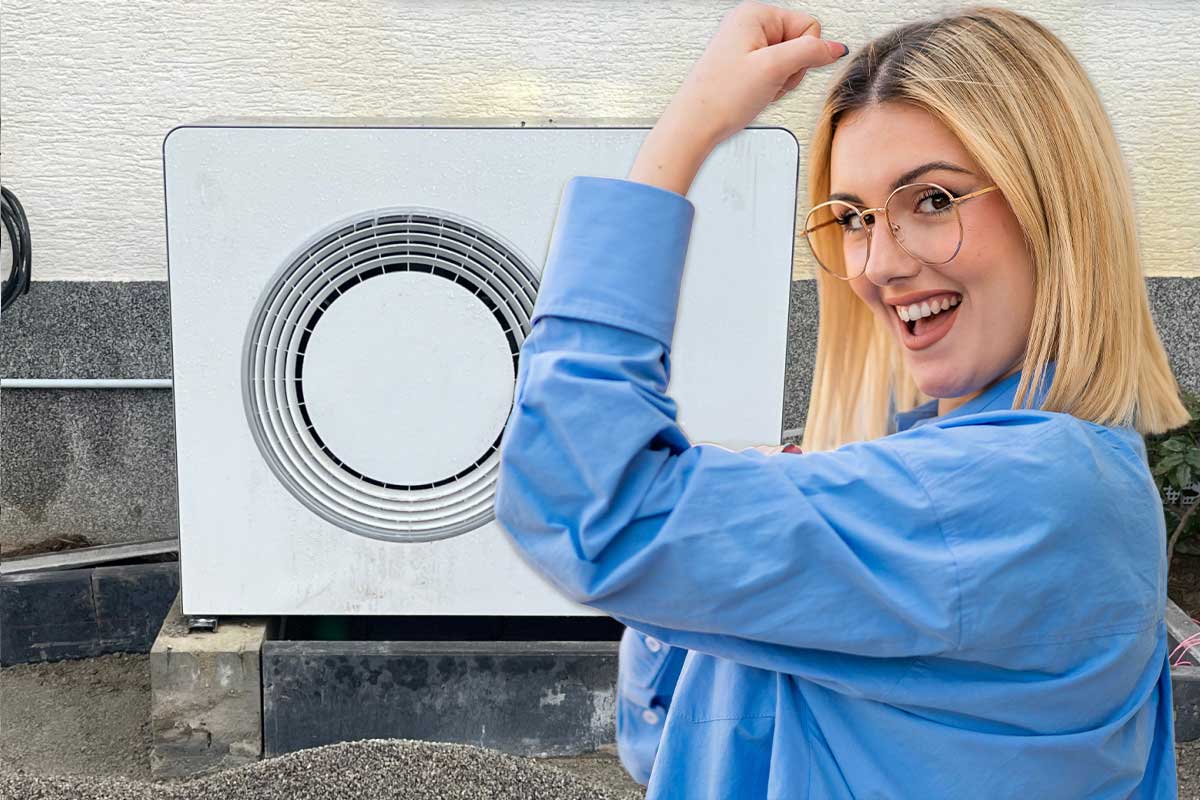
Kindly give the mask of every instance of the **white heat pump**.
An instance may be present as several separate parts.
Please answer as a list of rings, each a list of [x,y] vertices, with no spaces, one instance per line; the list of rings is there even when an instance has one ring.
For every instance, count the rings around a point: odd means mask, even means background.
[[[564,186],[576,174],[625,178],[649,127],[426,126],[409,122],[225,118],[174,127],[163,142],[183,610],[188,615],[598,615],[562,595],[522,560],[492,516],[501,437],[514,397],[516,372]],[[669,389],[688,438],[734,449],[781,441],[786,344],[796,208],[798,144],[787,129],[755,126],[721,143],[705,162],[688,195],[696,209],[681,291]]]

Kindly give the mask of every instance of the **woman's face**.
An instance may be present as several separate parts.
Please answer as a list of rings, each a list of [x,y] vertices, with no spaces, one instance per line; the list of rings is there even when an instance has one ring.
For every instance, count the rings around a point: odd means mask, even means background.
[[[962,247],[950,262],[934,266],[926,265],[903,250],[885,228],[882,214],[876,214],[866,269],[862,275],[850,281],[852,289],[885,324],[903,351],[919,389],[929,396],[948,400],[938,405],[941,414],[971,398],[994,381],[1018,370],[1027,341],[1034,300],[1034,268],[1021,228],[1000,190],[996,189],[962,203],[958,208],[963,227]],[[860,208],[883,206],[896,179],[929,162],[946,162],[959,168],[938,167],[907,178],[904,183],[928,181],[944,187],[957,197],[992,184],[950,130],[922,108],[900,103],[885,103],[852,112],[841,118],[832,143],[831,199],[847,200]],[[947,299],[952,305],[915,323],[916,335],[898,313],[899,306],[942,305]],[[937,208],[942,201],[926,201],[922,205]]]

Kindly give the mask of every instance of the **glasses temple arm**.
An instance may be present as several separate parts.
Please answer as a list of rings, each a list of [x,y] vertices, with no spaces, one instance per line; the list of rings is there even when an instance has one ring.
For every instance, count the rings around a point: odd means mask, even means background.
[[[998,188],[995,184],[973,192],[953,199],[955,203],[960,203]]]

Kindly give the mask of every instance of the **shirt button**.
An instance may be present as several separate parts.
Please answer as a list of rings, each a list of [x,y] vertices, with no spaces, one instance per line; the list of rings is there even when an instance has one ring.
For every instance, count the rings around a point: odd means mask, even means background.
[[[657,652],[661,649],[662,645],[657,639],[647,636],[645,639],[646,647],[652,652]]]
[[[645,722],[652,725],[657,723],[659,718],[657,713],[651,709],[644,709],[642,713],[642,717]]]

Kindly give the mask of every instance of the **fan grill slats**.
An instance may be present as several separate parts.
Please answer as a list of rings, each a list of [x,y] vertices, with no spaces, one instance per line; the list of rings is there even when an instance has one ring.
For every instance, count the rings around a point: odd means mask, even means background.
[[[458,472],[423,484],[394,484],[355,470],[328,447],[309,416],[304,397],[304,359],[308,341],[324,314],[349,288],[394,271],[419,271],[448,280],[472,292],[494,317],[508,343],[515,376],[520,347],[528,333],[539,280],[513,247],[477,224],[438,212],[393,209],[342,223],[314,237],[265,289],[247,332],[243,377],[247,418],[259,450],[283,485],[312,511],[346,530],[374,538],[423,542],[463,534],[491,521],[501,435],[484,445],[478,457]]]

